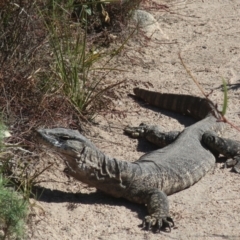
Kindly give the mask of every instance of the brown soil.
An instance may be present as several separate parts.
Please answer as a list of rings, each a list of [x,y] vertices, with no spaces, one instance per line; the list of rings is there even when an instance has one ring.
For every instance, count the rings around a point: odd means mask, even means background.
[[[117,158],[132,161],[137,160],[145,151],[149,151],[154,148],[144,141],[138,146],[138,141],[129,138],[123,134],[122,130],[127,124],[136,126],[142,122],[161,125],[165,130],[182,129],[194,121],[190,119],[164,111],[158,111],[135,101],[127,95],[132,92],[132,88],[138,86],[152,89],[163,92],[183,93],[202,96],[200,92],[183,67],[178,56],[179,51],[185,63],[198,80],[207,93],[211,93],[209,97],[220,107],[223,101],[222,76],[227,81],[229,89],[228,111],[226,117],[234,124],[240,127],[240,30],[240,4],[238,0],[226,1],[215,0],[209,1],[170,1],[165,1],[174,13],[163,11],[150,10],[157,20],[161,29],[149,39],[145,38],[141,32],[131,40],[116,61],[120,68],[129,70],[110,76],[120,81],[126,78],[128,83],[116,90],[119,96],[115,103],[115,112],[103,114],[96,117],[95,121],[97,125],[91,127],[85,134],[102,150],[107,154]],[[42,161],[55,163],[46,175],[48,181],[41,185],[44,190],[35,207],[36,214],[32,219],[32,231],[29,229],[29,239],[148,239],[240,239],[240,175],[234,173],[227,169],[222,169],[220,163],[200,181],[190,188],[169,197],[171,213],[175,221],[176,227],[170,232],[155,233],[143,231],[140,226],[142,219],[146,213],[145,207],[122,199],[116,199],[99,192],[65,176],[62,171],[64,166],[61,160],[51,153],[47,153],[43,156]],[[229,127],[226,132],[227,137],[240,140],[240,133]]]

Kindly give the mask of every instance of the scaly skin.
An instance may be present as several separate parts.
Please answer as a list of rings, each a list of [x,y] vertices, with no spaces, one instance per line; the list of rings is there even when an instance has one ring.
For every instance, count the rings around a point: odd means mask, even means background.
[[[233,167],[233,171],[237,172],[235,173],[240,173],[240,142],[234,140],[223,138],[218,137],[214,132],[205,132],[202,138],[203,142],[207,145],[208,149],[212,151],[212,152],[216,152],[223,155],[228,158],[231,158],[226,162],[225,166],[229,167]]]
[[[134,162],[124,161],[118,160],[107,156],[103,153],[92,143],[77,131],[63,128],[49,129],[38,130],[38,135],[44,144],[48,146],[60,154],[63,158],[68,168],[68,174],[78,180],[105,192],[115,197],[122,197],[134,202],[147,205],[149,215],[144,218],[143,225],[148,229],[155,225],[159,231],[163,224],[167,226],[170,230],[174,224],[172,219],[169,214],[169,209],[167,195],[175,193],[189,187],[200,180],[215,164],[215,157],[208,149],[202,146],[202,137],[204,133],[211,131],[217,133],[221,133],[225,124],[217,120],[219,114],[213,107],[212,103],[199,98],[190,96],[190,100],[194,101],[193,105],[186,104],[186,109],[178,104],[181,110],[185,114],[190,114],[195,117],[204,119],[188,127],[182,132],[162,133],[157,127],[153,126],[142,125],[139,127],[129,127],[125,129],[126,133],[134,137],[145,137],[149,140],[160,145],[169,145],[161,149],[147,153],[138,160]],[[153,97],[148,98],[149,91],[135,89],[134,91],[138,96],[142,96],[149,102],[161,107],[162,103],[157,101],[163,100],[164,106],[172,110],[176,110],[176,101],[178,97],[186,103],[189,96],[172,95],[169,99],[169,94],[165,95],[165,101],[162,94],[155,94],[155,101]],[[195,103],[201,102],[201,113],[197,114]],[[170,99],[174,99],[174,105],[170,104]]]

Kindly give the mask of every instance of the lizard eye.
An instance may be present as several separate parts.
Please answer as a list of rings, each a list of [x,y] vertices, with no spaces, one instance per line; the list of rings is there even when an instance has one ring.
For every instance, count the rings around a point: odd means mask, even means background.
[[[67,135],[61,135],[63,136],[59,136],[59,140],[69,140],[71,138]]]

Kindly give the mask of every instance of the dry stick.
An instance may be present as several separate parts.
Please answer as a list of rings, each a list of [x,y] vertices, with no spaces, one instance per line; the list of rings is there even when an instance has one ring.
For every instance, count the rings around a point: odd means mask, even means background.
[[[210,101],[210,98],[209,100],[207,93],[206,95],[203,89],[197,80],[192,74],[190,70],[188,69],[181,56],[181,52],[179,52],[179,58],[183,66],[188,74],[192,79],[206,99]],[[221,114],[222,118],[223,119],[219,119],[219,121],[222,121],[229,124],[230,126],[234,128],[238,131],[240,132],[240,129],[232,123],[228,121],[222,113],[223,112],[221,112],[214,106],[216,110],[217,111]]]
[[[38,172],[30,179],[30,183],[34,183],[32,182],[38,177],[44,172],[52,166],[53,166],[54,163],[50,163],[49,165],[44,168],[39,172]]]
[[[112,84],[100,91],[95,95],[91,98],[93,99],[90,99],[87,105],[86,106],[86,107],[92,102],[100,95],[108,90],[113,88],[116,87],[116,86],[121,84],[127,80],[126,78],[125,80],[123,80],[114,84]]]
[[[197,86],[206,99],[210,100],[209,99],[207,95],[206,95],[203,89],[196,79],[192,74],[191,72],[187,67],[183,61],[182,57],[181,56],[181,52],[179,52],[179,57],[183,66],[187,72],[189,76],[190,76]]]
[[[222,116],[222,121],[227,123],[232,127],[236,129],[236,130],[240,132],[240,128],[239,128],[229,121],[227,120],[229,119],[225,118],[225,116]]]

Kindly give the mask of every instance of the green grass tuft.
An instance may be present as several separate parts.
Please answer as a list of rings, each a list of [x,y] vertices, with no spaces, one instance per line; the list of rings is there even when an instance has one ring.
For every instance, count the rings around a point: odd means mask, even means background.
[[[2,172],[0,172],[0,239],[23,239],[25,234],[25,221],[27,217],[28,213],[28,206],[27,202],[23,199],[19,193],[10,188],[10,183],[8,179],[3,176]],[[0,143],[1,141],[0,157],[4,149],[2,142],[5,136],[6,128],[0,121]],[[0,162],[1,169],[2,171],[3,166],[2,162]]]
[[[224,78],[222,78],[223,86],[224,94],[224,98],[222,112],[223,117],[226,113],[227,109],[228,96],[227,95],[227,89],[226,82]]]
[[[18,193],[7,187],[6,188],[8,181],[4,180],[2,175],[0,175],[0,231],[1,229],[0,235],[0,239],[23,239],[25,235],[25,221],[27,217],[28,211],[28,207],[27,202],[22,199]]]

